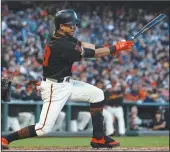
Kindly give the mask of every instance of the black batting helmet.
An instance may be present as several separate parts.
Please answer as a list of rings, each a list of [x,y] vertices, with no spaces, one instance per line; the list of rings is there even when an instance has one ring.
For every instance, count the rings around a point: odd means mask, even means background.
[[[82,22],[80,21],[82,20],[78,19],[76,12],[70,9],[65,9],[67,10],[62,10],[56,13],[54,23],[55,21],[55,26],[58,30],[60,24],[79,24]]]

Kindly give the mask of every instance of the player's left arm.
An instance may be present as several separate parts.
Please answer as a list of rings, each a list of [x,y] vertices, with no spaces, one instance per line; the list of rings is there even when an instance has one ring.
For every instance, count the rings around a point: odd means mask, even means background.
[[[95,57],[93,58],[98,58],[110,55],[114,56],[115,55],[119,52],[124,50],[125,51],[130,51],[132,48],[134,44],[132,41],[120,41],[118,42],[114,45],[109,47],[105,47],[96,49],[94,44],[87,43],[85,42],[81,42],[81,45],[83,49],[83,56],[86,58]]]

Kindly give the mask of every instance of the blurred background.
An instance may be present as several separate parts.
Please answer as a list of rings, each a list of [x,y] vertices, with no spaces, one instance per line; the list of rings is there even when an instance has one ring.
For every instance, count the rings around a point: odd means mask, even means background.
[[[2,128],[3,132],[15,131],[28,125],[34,124],[39,120],[39,116],[42,104],[40,93],[35,90],[35,82],[40,82],[42,78],[42,58],[44,46],[50,30],[53,26],[53,15],[58,11],[62,9],[72,9],[76,11],[80,19],[84,21],[78,29],[75,36],[81,41],[89,42],[96,45],[96,47],[101,47],[109,45],[114,45],[117,41],[128,38],[128,36],[133,35],[154,18],[163,12],[167,15],[167,19],[162,23],[150,30],[135,41],[135,45],[131,53],[123,52],[114,57],[109,56],[98,59],[93,59],[83,60],[73,65],[72,70],[74,79],[86,82],[94,85],[102,89],[106,96],[107,104],[104,109],[105,122],[107,135],[116,135],[121,136],[146,131],[151,134],[168,134],[164,131],[169,130],[169,36],[169,13],[168,2],[114,2],[109,1],[93,2],[73,2],[48,1],[41,2],[35,1],[7,1],[9,2],[2,1],[1,10],[1,77],[6,77],[13,76],[12,101],[9,103],[2,102],[1,110]],[[76,133],[83,132],[85,136],[91,134],[92,128],[89,110],[89,104],[80,102],[72,103],[70,100],[64,107],[57,120],[54,128],[54,132],[61,133],[65,132]]]

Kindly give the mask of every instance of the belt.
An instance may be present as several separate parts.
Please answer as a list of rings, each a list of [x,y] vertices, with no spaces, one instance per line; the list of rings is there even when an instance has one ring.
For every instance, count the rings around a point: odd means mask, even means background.
[[[113,107],[121,107],[121,105],[110,105]]]
[[[69,76],[67,77],[62,78],[58,79],[55,79],[43,77],[43,81],[50,80],[48,81],[52,81],[56,83],[69,82],[70,81],[70,77]]]

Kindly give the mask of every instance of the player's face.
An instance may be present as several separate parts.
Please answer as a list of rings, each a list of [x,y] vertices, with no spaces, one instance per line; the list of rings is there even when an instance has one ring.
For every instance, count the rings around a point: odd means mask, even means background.
[[[161,114],[157,113],[155,116],[157,120],[160,120],[161,116]]]
[[[74,36],[76,29],[76,25],[63,24],[63,32],[67,35]]]

